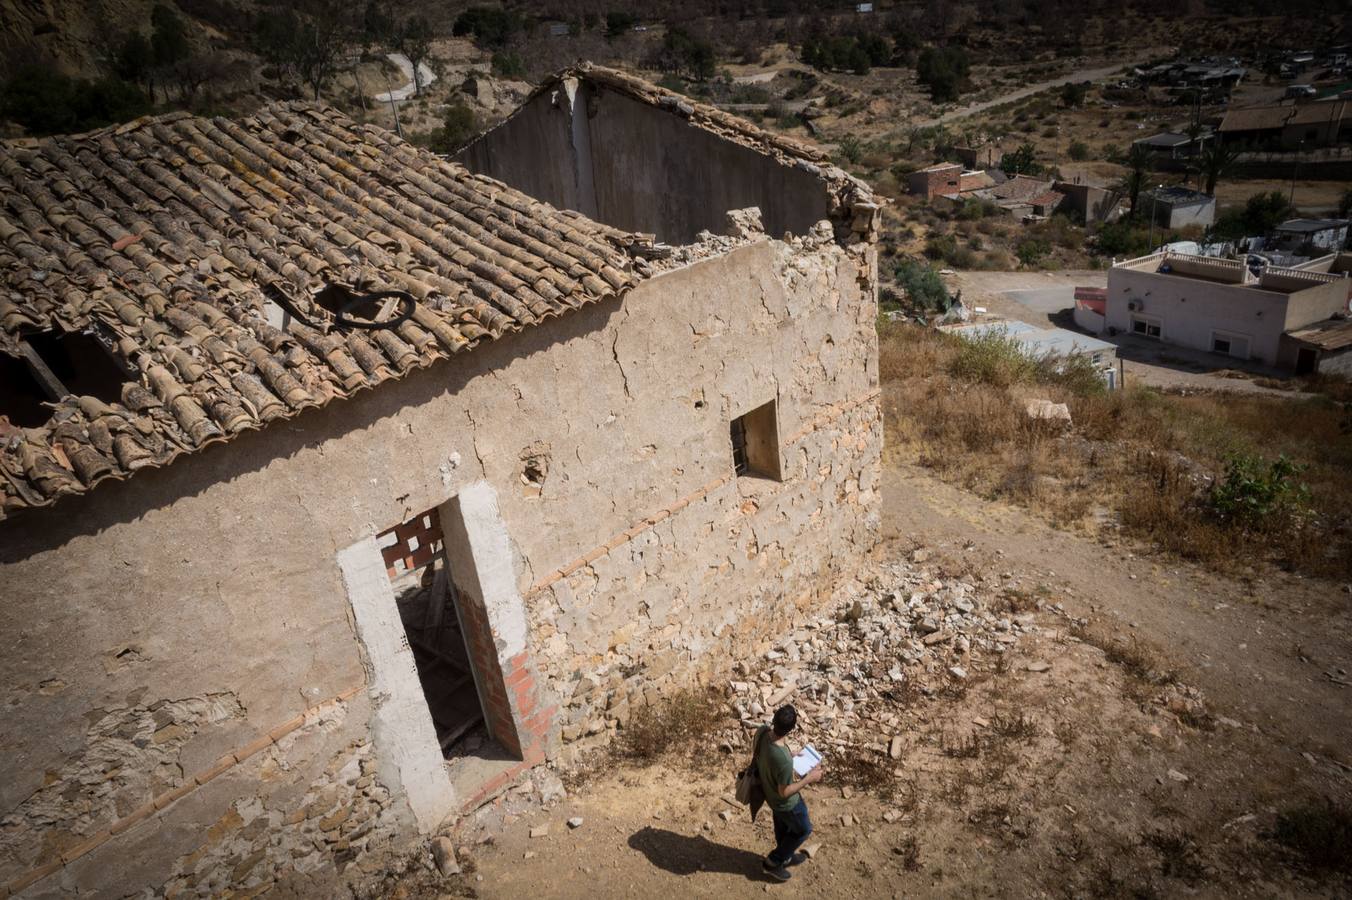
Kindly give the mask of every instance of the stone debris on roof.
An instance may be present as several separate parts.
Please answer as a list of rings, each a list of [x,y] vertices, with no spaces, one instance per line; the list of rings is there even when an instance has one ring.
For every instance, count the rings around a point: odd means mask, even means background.
[[[645,277],[651,240],[560,211],[320,105],[286,102],[239,121],[174,114],[145,118],[88,134],[0,144],[0,353],[20,354],[25,335],[46,330],[95,332],[133,378],[123,385],[120,403],[67,395],[42,427],[19,428],[0,416],[0,518],[119,478],[393,378],[488,340],[627,291]],[[373,318],[391,328],[343,326],[315,297],[332,284],[360,293],[403,292]],[[278,301],[301,315],[268,318]]]

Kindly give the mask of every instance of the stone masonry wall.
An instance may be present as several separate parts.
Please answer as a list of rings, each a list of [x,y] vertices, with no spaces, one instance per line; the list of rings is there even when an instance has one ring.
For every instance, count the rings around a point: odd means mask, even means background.
[[[870,245],[837,246],[827,232],[816,238],[756,241],[655,277],[618,302],[594,305],[352,399],[0,524],[0,612],[12,628],[0,669],[5,722],[0,759],[0,890],[27,897],[154,892],[173,896],[248,895],[293,882],[321,895],[417,836],[407,799],[420,785],[401,783],[372,724],[379,704],[337,560],[339,552],[482,483],[492,487],[512,546],[512,566],[528,614],[528,659],[503,660],[507,691],[533,691],[529,725],[555,759],[609,735],[634,707],[766,640],[873,542],[881,434],[876,400],[875,263]],[[777,404],[783,482],[734,475],[727,422],[771,400]]]

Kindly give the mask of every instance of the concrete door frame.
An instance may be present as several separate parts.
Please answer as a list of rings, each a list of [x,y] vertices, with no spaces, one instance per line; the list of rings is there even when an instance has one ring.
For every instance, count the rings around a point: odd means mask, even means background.
[[[419,831],[432,833],[450,816],[488,797],[523,769],[543,761],[557,741],[556,704],[547,702],[530,651],[525,603],[517,587],[512,544],[491,486],[482,480],[468,486],[437,507],[442,527],[442,541],[477,689],[490,735],[518,762],[495,771],[486,783],[467,785],[458,792],[449,775],[376,536],[372,534],[339,552],[337,557],[362,648],[373,709],[371,729],[381,781],[395,792],[402,792]]]

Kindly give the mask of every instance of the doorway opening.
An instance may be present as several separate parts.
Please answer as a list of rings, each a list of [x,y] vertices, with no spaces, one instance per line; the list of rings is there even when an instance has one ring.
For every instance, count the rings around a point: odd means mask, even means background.
[[[473,664],[470,657],[454,581],[445,550],[438,510],[434,508],[376,536],[394,593],[408,648],[412,653],[417,673],[444,758],[482,755],[490,743]]]
[[[1295,375],[1307,375],[1315,373],[1318,367],[1318,354],[1314,349],[1303,347],[1298,348],[1295,369]]]

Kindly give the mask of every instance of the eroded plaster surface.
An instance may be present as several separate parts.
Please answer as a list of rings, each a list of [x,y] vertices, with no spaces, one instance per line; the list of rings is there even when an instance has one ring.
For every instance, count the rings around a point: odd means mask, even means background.
[[[598,304],[344,401],[0,526],[0,605],[14,627],[0,669],[6,717],[0,772],[0,882],[58,863],[23,896],[172,889],[185,897],[355,877],[438,813],[433,763],[390,764],[400,728],[383,645],[391,636],[373,535],[459,496],[497,513],[483,524],[485,596],[521,598],[495,626],[504,650],[522,646],[544,702],[532,714],[556,762],[611,737],[635,709],[755,648],[788,623],[874,542],[881,429],[878,411],[873,254],[868,245],[841,246],[822,233],[788,242],[762,239],[657,276],[618,301]],[[737,478],[732,471],[729,418],[776,398],[783,481]],[[65,867],[61,856],[157,796],[181,788],[184,795]],[[194,777],[250,744],[263,749],[194,790]],[[274,742],[267,734],[298,716],[305,722]]]

